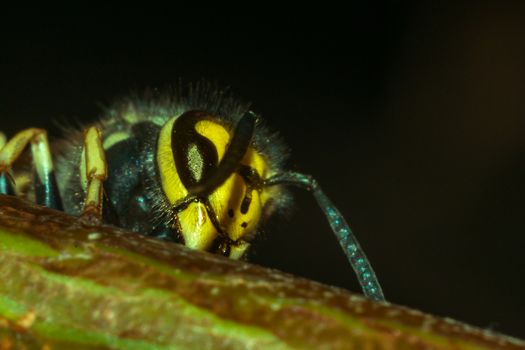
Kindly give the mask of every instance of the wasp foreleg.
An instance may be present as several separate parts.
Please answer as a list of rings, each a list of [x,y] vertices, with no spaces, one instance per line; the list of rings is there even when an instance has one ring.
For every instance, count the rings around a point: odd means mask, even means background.
[[[62,204],[56,180],[51,153],[46,131],[42,129],[30,128],[20,132],[6,142],[6,137],[2,134],[0,139],[0,156],[0,193],[7,194],[14,194],[13,182],[9,172],[11,167],[20,156],[29,143],[31,146],[31,151],[36,173],[34,179],[36,204],[43,205],[52,208],[62,210]]]
[[[84,133],[84,147],[82,159],[83,165],[80,169],[85,169],[85,177],[81,176],[86,180],[86,195],[82,213],[82,217],[97,221],[102,221],[103,193],[103,184],[107,177],[107,166],[104,148],[103,147],[100,131],[97,127],[91,127]]]
[[[0,194],[14,195],[15,193],[12,183],[12,180],[10,175],[9,170],[4,170],[4,171],[0,173]],[[2,149],[6,142],[6,136],[2,133],[0,131],[0,150]]]

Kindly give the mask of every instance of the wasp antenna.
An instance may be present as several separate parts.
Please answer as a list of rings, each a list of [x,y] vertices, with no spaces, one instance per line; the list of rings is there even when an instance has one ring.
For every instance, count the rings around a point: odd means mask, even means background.
[[[208,178],[189,189],[190,195],[194,197],[205,196],[209,194],[223,183],[232,173],[236,171],[240,164],[240,162],[246,153],[252,140],[255,128],[256,117],[251,111],[247,111],[236,125],[230,144],[217,168]]]
[[[282,184],[291,185],[305,189],[312,193],[321,209],[327,218],[329,223],[352,267],[356,274],[362,289],[365,296],[373,300],[380,301],[386,301],[374,271],[364,252],[350,228],[343,216],[321,189],[316,180],[309,176],[304,174],[293,172],[287,172],[270,177],[264,182],[265,186],[270,186]]]

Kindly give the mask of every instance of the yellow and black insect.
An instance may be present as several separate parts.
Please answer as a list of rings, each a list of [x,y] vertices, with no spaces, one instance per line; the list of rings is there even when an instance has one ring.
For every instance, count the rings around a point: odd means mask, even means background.
[[[283,166],[286,150],[279,138],[265,127],[247,105],[238,101],[225,92],[200,82],[184,91],[180,88],[162,97],[134,98],[122,100],[107,111],[107,116],[98,123],[83,130],[69,132],[69,137],[49,145],[46,130],[32,128],[23,130],[8,140],[0,132],[0,194],[23,195],[42,205],[112,224],[156,238],[178,242],[191,248],[213,252],[235,259],[243,257],[262,221],[291,203],[285,186],[290,185],[309,190],[315,197],[357,275],[365,295],[374,300],[384,300],[383,293],[372,268],[345,220],[312,177],[299,173],[286,171]],[[11,168],[30,144],[34,167],[31,184],[24,187],[27,171],[11,174]]]

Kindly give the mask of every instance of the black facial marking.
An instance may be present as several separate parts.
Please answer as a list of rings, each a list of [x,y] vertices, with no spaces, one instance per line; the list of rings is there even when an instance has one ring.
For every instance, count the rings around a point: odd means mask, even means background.
[[[252,188],[248,187],[244,198],[243,199],[240,210],[242,214],[246,214],[248,212],[250,205],[252,201]]]
[[[217,150],[213,142],[198,133],[195,128],[196,124],[200,121],[210,119],[210,115],[201,111],[188,111],[178,117],[174,123],[172,130],[171,144],[176,167],[180,178],[183,184],[186,188],[190,188],[203,181],[212,174],[218,164],[218,155]]]
[[[249,166],[242,164],[241,164],[237,172],[243,179],[246,183],[249,188],[256,189],[261,189],[263,186],[263,181],[260,176],[255,169]]]
[[[222,228],[219,222],[216,214],[208,198],[206,198],[202,200],[202,202],[205,206],[208,215],[211,221],[215,228],[218,232],[220,236],[227,237],[227,235]]]
[[[232,218],[234,217],[234,213],[233,209],[230,208],[228,211],[228,215],[231,219]]]
[[[242,177],[246,184],[247,188],[245,196],[242,201],[241,206],[241,210],[240,208],[242,214],[246,214],[249,210],[250,205],[252,200],[252,190],[258,190],[262,189],[263,182],[259,175],[255,169],[249,166],[245,165],[240,165],[240,166],[237,172]]]
[[[246,228],[248,224],[246,223],[248,222],[243,222],[241,225],[241,227]]]
[[[242,159],[246,153],[250,145],[255,128],[256,116],[251,112],[247,112],[242,117],[237,124],[235,128],[229,144],[219,165],[215,168],[213,173],[203,181],[199,181],[200,183],[196,186],[188,188],[190,194],[197,196],[207,196],[222,184],[234,172],[239,168]]]
[[[200,199],[188,196],[176,202],[172,207],[172,211],[176,214],[180,213],[181,212],[187,208],[192,202],[200,202]]]

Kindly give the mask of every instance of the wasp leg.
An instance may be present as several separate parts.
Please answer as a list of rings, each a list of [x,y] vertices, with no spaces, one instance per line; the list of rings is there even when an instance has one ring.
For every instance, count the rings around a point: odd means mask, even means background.
[[[84,164],[81,168],[85,169],[86,189],[86,195],[82,213],[82,217],[96,223],[102,221],[103,195],[103,184],[107,177],[107,165],[100,132],[99,128],[91,127],[84,133],[84,141],[83,160]],[[82,178],[85,176],[81,174]]]
[[[0,175],[0,194],[14,195],[15,193],[14,189],[12,185],[12,179],[9,172],[9,168],[5,172],[1,172]],[[0,131],[0,150],[3,148],[6,143],[6,136],[2,133]]]
[[[52,208],[62,210],[62,204],[53,168],[53,163],[49,144],[46,131],[42,129],[30,128],[22,131],[17,134],[5,143],[5,138],[1,140],[4,144],[0,151],[0,173],[2,177],[0,181],[0,192],[7,194],[14,194],[13,179],[9,172],[13,164],[20,156],[29,143],[31,146],[31,151],[36,173],[34,179],[36,204],[43,205]]]

